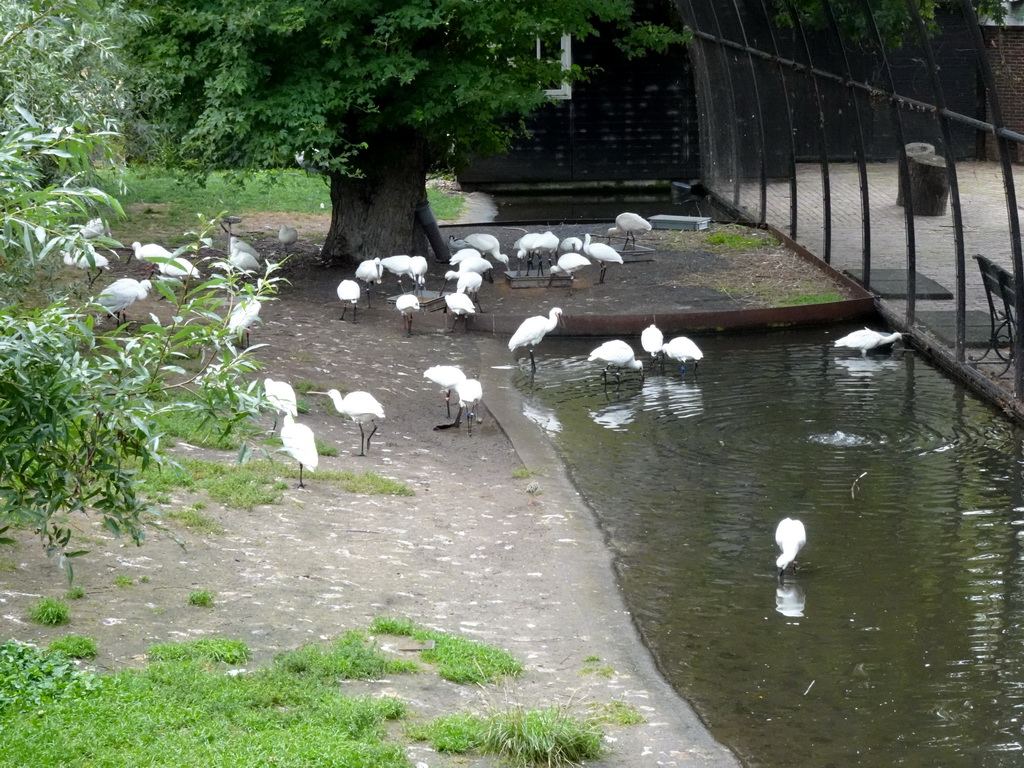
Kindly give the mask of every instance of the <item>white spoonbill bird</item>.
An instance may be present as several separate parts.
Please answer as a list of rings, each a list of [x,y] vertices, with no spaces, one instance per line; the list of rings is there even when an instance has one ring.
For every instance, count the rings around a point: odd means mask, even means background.
[[[681,363],[680,370],[685,373],[685,363],[689,360],[693,361],[695,370],[699,362],[703,357],[703,353],[695,343],[687,337],[681,336],[675,338],[663,345],[662,350],[662,354],[666,357]]]
[[[475,248],[469,247],[463,247],[450,256],[449,264],[455,266],[459,264],[464,260],[473,257],[482,257],[483,256],[481,252]]]
[[[455,278],[457,280],[456,287],[456,292],[465,294],[475,301],[477,309],[482,312],[482,306],[479,300],[478,294],[482,286],[483,279],[480,274],[470,271],[456,273]],[[446,282],[449,276],[446,273]]]
[[[466,246],[476,249],[482,255],[489,257],[507,268],[509,264],[509,257],[505,254],[501,252],[499,240],[495,236],[485,233],[472,233],[463,240]]]
[[[626,248],[632,238],[633,248],[636,248],[636,233],[644,234],[651,231],[652,225],[647,220],[635,213],[627,212],[617,215],[614,226],[608,230],[609,237],[616,235],[624,235],[625,237],[623,248]]]
[[[476,419],[475,407],[482,400],[482,387],[480,382],[476,379],[467,378],[456,385],[455,389],[459,399],[459,409],[454,426],[459,427],[463,411],[467,417],[469,435],[472,435],[473,424]]]
[[[361,292],[360,286],[356,281],[347,279],[341,281],[337,287],[336,291],[339,299],[343,304],[343,311],[340,319],[344,320],[347,309],[350,305],[353,310],[353,323],[357,323],[357,310]]]
[[[453,325],[449,332],[454,332],[457,321],[461,316],[464,320],[468,332],[468,315],[474,314],[476,310],[472,299],[465,293],[456,293],[446,294],[444,297],[448,313],[454,315]]]
[[[508,342],[508,348],[513,352],[519,347],[524,346],[528,347],[531,361],[531,369],[536,370],[534,354],[534,348],[544,337],[548,333],[553,330],[561,320],[562,311],[559,307],[551,309],[548,316],[533,316],[523,321]]]
[[[295,422],[291,414],[285,414],[280,435],[283,446],[281,450],[299,463],[299,488],[304,488],[302,476],[304,467],[314,472],[318,465],[319,459],[313,432],[308,426]]]
[[[643,380],[644,374],[642,362],[635,359],[634,351],[627,342],[616,339],[605,342],[590,353],[588,361],[600,361],[606,364],[602,372],[602,377],[606,384],[608,369],[614,367],[617,380],[621,379],[622,369],[639,370]]]
[[[575,273],[578,270],[591,265],[590,260],[581,254],[569,251],[559,256],[557,262],[550,266],[549,272],[552,277],[561,276],[567,276],[570,280],[569,294],[571,295]],[[548,282],[550,287],[551,281]]]
[[[610,246],[602,243],[591,243],[591,237],[588,232],[584,238],[583,253],[590,258],[601,263],[601,269],[598,282],[603,284],[608,263],[612,263],[623,264],[623,257],[616,250]]]
[[[140,281],[130,278],[121,278],[106,286],[97,297],[97,301],[108,313],[122,324],[126,321],[125,310],[137,300],[146,299],[151,288],[151,282],[147,280]]]
[[[275,419],[273,429],[276,430],[278,414],[289,415],[293,418],[297,418],[297,400],[296,395],[291,385],[286,382],[265,378],[264,383],[265,399],[275,411]]]
[[[80,228],[79,233],[84,239],[95,239],[101,237],[111,238],[111,233],[108,223],[99,217],[90,220]]]
[[[568,237],[562,240],[559,246],[559,251],[563,253],[575,252],[576,253],[582,253],[583,247],[583,242],[580,238],[572,236],[574,237]]]
[[[371,260],[365,260],[360,263],[357,268],[355,274],[356,279],[363,281],[367,286],[366,294],[367,298],[367,306],[370,307],[370,303],[371,285],[382,283],[384,270],[379,257]]]
[[[156,268],[162,276],[175,280],[187,279],[194,280],[199,280],[201,277],[200,273],[193,263],[184,258],[179,256],[165,261],[161,259],[156,264]]]
[[[414,281],[413,291],[422,290],[425,286],[425,276],[428,268],[428,264],[425,258],[421,256],[395,255],[381,259],[381,265],[387,270],[396,276],[399,288],[402,292],[406,292],[402,284],[402,278],[407,275]]]
[[[780,575],[791,565],[796,569],[796,557],[806,542],[806,534],[804,526],[800,520],[786,517],[779,522],[776,529],[775,538],[781,552],[776,562]]]
[[[407,331],[408,336],[412,336],[413,315],[421,310],[421,305],[418,297],[414,294],[403,294],[397,297],[395,304],[397,310],[401,313],[403,321],[403,329]]]
[[[338,412],[359,424],[361,437],[360,448],[360,456],[365,456],[368,450],[372,436],[377,430],[379,421],[385,418],[383,408],[373,395],[364,391],[354,391],[347,394],[343,397],[337,389],[331,389],[326,393],[331,399]],[[370,434],[366,437],[363,426],[366,422],[374,425]]]
[[[137,241],[132,244],[133,251],[133,255],[137,260],[150,264],[150,274],[156,270],[156,262],[152,259],[164,259],[169,260],[173,258],[173,254],[161,245],[154,243],[148,243],[144,245]]]
[[[853,332],[835,341],[833,347],[856,349],[861,351],[862,356],[866,356],[868,351],[892,344],[903,337],[900,331],[886,334],[865,328]]]
[[[652,358],[652,369],[655,362],[660,358],[664,362],[662,355],[664,343],[664,337],[662,331],[654,324],[650,324],[641,334],[641,346]]]
[[[285,247],[285,251],[288,252],[288,249],[298,241],[298,231],[296,227],[285,224],[282,224],[278,231],[278,241]]]
[[[235,236],[231,235],[229,238],[229,252],[233,254],[237,252],[244,253],[251,257],[259,264],[260,255],[256,248],[247,242]]]
[[[463,381],[467,378],[464,372],[456,366],[444,365],[440,365],[431,367],[424,372],[423,376],[441,387],[441,391],[444,392],[447,411],[447,415],[450,419],[450,400],[451,392],[459,382]]]
[[[67,252],[63,252],[63,263],[68,266],[72,266],[85,271],[88,277],[88,284],[90,288],[103,270],[110,268],[108,258],[95,252],[90,243],[86,246],[80,254],[75,256]]]
[[[256,297],[247,297],[233,307],[228,316],[227,329],[241,338],[243,349],[249,346],[250,327],[259,317],[261,309],[261,303]]]

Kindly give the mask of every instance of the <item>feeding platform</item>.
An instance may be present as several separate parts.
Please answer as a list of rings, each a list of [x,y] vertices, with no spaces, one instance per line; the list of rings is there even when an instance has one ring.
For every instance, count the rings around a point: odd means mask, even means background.
[[[649,217],[649,221],[653,229],[674,230],[687,230],[691,231],[708,229],[711,221],[711,217],[669,215],[661,214]]]
[[[538,274],[534,269],[528,276],[524,270],[511,270],[505,272],[505,277],[511,288],[536,288],[571,287],[572,281],[569,276],[562,275]]]
[[[439,291],[429,290],[423,290],[415,293],[419,300],[422,311],[435,311],[445,307],[445,302],[443,296]],[[394,305],[401,294],[398,294],[387,297],[387,304]]]
[[[612,245],[622,258],[624,263],[649,262],[655,260],[654,256],[656,252],[656,248],[640,245],[632,245],[626,249],[622,244]]]

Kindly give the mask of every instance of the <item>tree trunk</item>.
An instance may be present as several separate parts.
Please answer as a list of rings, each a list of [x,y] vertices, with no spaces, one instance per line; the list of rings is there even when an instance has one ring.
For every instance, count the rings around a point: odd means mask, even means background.
[[[909,165],[911,207],[915,216],[945,216],[949,192],[949,182],[944,158],[936,155],[924,155],[913,158]]]
[[[914,158],[927,155],[935,155],[935,148],[933,144],[922,142],[913,142],[905,144],[905,152],[909,165],[913,163]],[[899,207],[904,205],[902,184],[897,183],[897,198],[896,203]]]
[[[429,163],[426,143],[412,131],[386,133],[376,137],[359,156],[364,177],[354,178],[338,173],[330,173],[332,219],[322,252],[323,263],[333,266],[354,266],[363,260],[399,254],[426,255],[427,240],[422,228],[416,225],[416,205],[426,198],[426,179]]]

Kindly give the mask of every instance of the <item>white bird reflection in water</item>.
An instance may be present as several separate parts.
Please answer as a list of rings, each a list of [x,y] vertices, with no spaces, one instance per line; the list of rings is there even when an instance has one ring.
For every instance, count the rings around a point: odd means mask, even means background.
[[[776,591],[776,611],[787,617],[803,617],[806,599],[805,593],[802,587],[794,581],[788,579],[779,581]]]
[[[641,390],[645,410],[670,414],[678,418],[688,418],[699,416],[703,411],[702,393],[700,386],[693,381],[684,380],[674,377],[651,377],[646,380]]]
[[[534,401],[526,400],[523,404],[523,415],[546,431],[554,433],[561,432],[563,428],[554,410]]]
[[[851,357],[849,358],[835,358],[835,362],[838,367],[845,369],[849,375],[857,377],[870,377],[885,370],[900,369],[903,365],[901,358],[885,357]]]
[[[635,420],[636,413],[632,402],[616,402],[598,410],[590,410],[589,415],[595,423],[606,428],[618,431],[625,431],[625,428]]]

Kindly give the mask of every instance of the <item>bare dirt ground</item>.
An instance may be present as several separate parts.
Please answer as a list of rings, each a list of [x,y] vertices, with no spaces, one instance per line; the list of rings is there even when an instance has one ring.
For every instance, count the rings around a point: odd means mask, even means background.
[[[0,611],[4,636],[43,644],[69,632],[97,638],[101,670],[141,664],[150,643],[208,636],[238,637],[252,646],[255,665],[282,651],[365,627],[375,616],[396,616],[508,649],[527,666],[525,675],[490,688],[455,686],[430,673],[343,686],[346,692],[401,696],[417,718],[461,710],[558,704],[587,715],[593,706],[621,700],[637,708],[647,720],[638,726],[607,726],[609,753],[594,766],[735,765],[735,759],[711,739],[695,716],[663,683],[639,641],[619,595],[605,543],[542,434],[521,416],[519,396],[499,366],[514,363],[501,338],[423,328],[407,338],[395,310],[375,294],[372,309],[360,308],[358,324],[341,320],[335,286],[351,271],[320,266],[317,246],[303,239],[283,272],[291,282],[265,310],[251,337],[267,377],[374,393],[388,416],[365,457],[358,457],[358,427],[335,414],[327,398],[309,395],[313,408],[299,419],[340,450],[337,457],[321,457],[321,467],[373,472],[404,481],[416,491],[412,498],[352,494],[310,473],[304,490],[291,485],[280,503],[247,510],[230,509],[199,496],[178,492],[164,509],[201,502],[225,532],[200,536],[169,522],[186,543],[184,549],[156,531],[142,548],[109,538],[97,524],[82,522],[81,539],[92,552],[76,564],[76,580],[86,597],[71,602],[72,622],[60,628],[41,628],[25,619],[27,606],[40,596],[61,596],[66,588],[62,574],[27,533],[16,549],[0,552]],[[756,305],[772,292],[811,293],[838,290],[780,248],[721,253],[683,246],[656,261],[610,268],[606,285],[595,285],[596,274],[578,279],[571,298],[564,289],[509,290],[501,281],[485,285],[480,297],[487,311],[518,312],[533,305],[544,311],[556,301],[569,312],[618,311],[635,306],[721,308]],[[455,364],[484,381],[484,403],[473,429],[433,430],[447,419],[442,395],[421,373],[436,364]],[[240,232],[273,260],[283,251],[271,233],[288,217],[271,215],[244,222]],[[483,759],[448,758],[412,743],[409,758],[424,765],[492,765]],[[186,597],[197,588],[216,592],[214,608],[190,607]],[[100,283],[141,269],[123,260]],[[129,317],[162,309],[153,298],[131,310]],[[525,464],[535,475],[517,480],[512,472]],[[131,576],[132,586],[116,586],[117,576]],[[444,268],[431,263],[436,283]],[[176,452],[201,452],[181,443]],[[124,242],[132,242],[131,233],[115,233]]]

